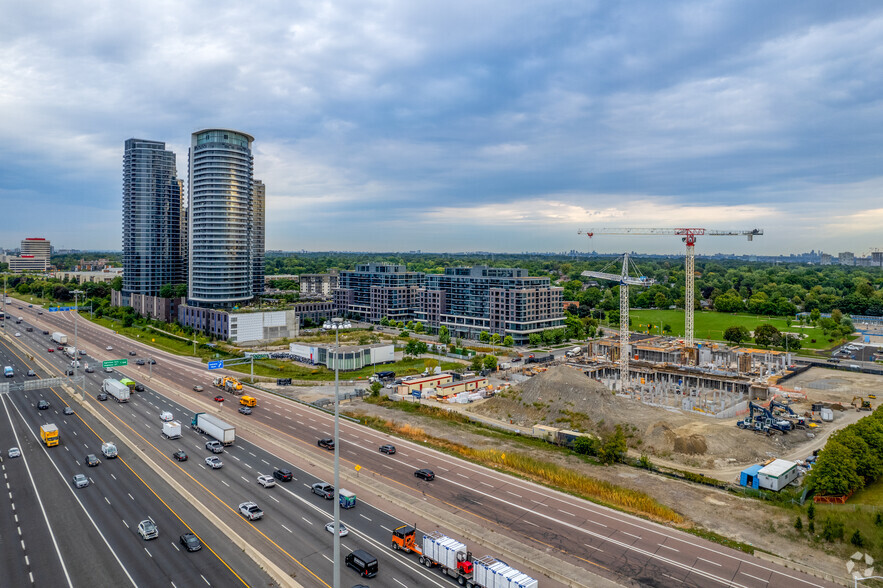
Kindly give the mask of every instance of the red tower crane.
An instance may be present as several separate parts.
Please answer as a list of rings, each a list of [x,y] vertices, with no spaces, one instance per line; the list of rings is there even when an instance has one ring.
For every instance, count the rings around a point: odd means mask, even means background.
[[[596,235],[673,235],[680,236],[686,245],[686,258],[685,262],[686,276],[685,301],[685,347],[689,349],[693,347],[694,341],[694,280],[695,276],[694,263],[694,247],[697,236],[747,236],[748,241],[752,241],[754,236],[763,235],[763,229],[741,230],[714,230],[702,228],[601,228],[599,229],[578,230],[578,234],[584,234],[590,238]]]

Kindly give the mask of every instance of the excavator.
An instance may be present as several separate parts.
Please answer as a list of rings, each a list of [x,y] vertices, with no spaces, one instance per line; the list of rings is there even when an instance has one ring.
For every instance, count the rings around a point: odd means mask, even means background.
[[[777,408],[785,412],[786,414],[785,418],[791,422],[794,428],[799,429],[806,429],[808,426],[807,419],[799,415],[788,405],[779,401],[773,400],[770,404],[769,408],[771,412]]]
[[[777,418],[769,409],[749,401],[749,416],[745,419],[737,422],[738,427],[744,429],[749,429],[761,432],[773,431],[777,431],[784,434],[795,427],[793,421]]]
[[[870,401],[866,400],[862,397],[858,396],[854,396],[851,403],[852,406],[855,406],[856,411],[870,411],[872,410]]]

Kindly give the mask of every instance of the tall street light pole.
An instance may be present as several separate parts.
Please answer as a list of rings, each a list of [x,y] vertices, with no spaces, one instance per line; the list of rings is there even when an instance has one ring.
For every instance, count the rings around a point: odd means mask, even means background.
[[[340,481],[339,458],[340,445],[339,432],[339,331],[343,319],[339,317],[331,318],[335,332],[335,352],[334,356],[335,374],[334,424],[334,536],[333,547],[334,551],[333,570],[333,588],[340,588]]]
[[[76,372],[80,357],[78,345],[78,332],[77,328],[78,322],[78,295],[85,293],[80,290],[75,290],[72,292],[75,296],[75,310],[74,308],[75,315],[74,319],[75,327],[74,350],[74,355],[72,363],[73,377],[76,378]]]

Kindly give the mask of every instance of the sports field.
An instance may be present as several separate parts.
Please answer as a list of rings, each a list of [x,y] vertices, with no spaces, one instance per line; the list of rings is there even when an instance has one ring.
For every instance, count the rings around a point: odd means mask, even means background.
[[[802,348],[807,349],[826,349],[836,344],[837,340],[829,341],[829,337],[824,336],[820,328],[800,325],[798,321],[793,321],[791,327],[788,327],[784,318],[759,315],[721,313],[712,311],[696,311],[694,319],[695,323],[694,337],[699,340],[705,339],[723,341],[723,333],[726,328],[737,325],[745,326],[751,332],[757,326],[763,324],[771,324],[781,331],[795,334],[799,333],[807,335],[802,340]],[[664,325],[670,325],[672,329],[671,334],[675,336],[683,336],[685,329],[685,314],[683,310],[630,310],[633,331],[660,334]]]

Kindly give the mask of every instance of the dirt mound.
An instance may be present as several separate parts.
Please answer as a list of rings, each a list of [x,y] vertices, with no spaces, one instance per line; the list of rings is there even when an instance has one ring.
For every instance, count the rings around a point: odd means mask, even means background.
[[[552,367],[547,371],[533,377],[514,389],[521,393],[521,401],[526,404],[542,403],[549,405],[552,410],[576,410],[580,412],[588,412],[596,410],[606,410],[615,404],[615,396],[602,384],[589,378],[580,370],[563,365]]]
[[[649,426],[644,438],[648,446],[653,448],[657,451],[669,451],[689,455],[705,455],[708,451],[708,444],[705,435],[695,432],[695,427],[684,425],[673,428],[667,422],[659,421]]]

